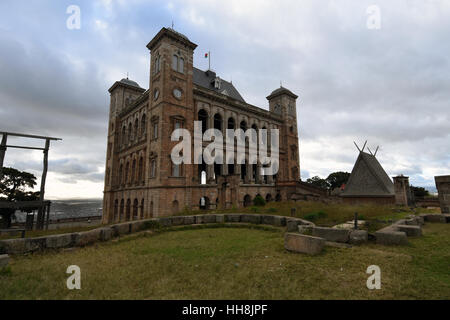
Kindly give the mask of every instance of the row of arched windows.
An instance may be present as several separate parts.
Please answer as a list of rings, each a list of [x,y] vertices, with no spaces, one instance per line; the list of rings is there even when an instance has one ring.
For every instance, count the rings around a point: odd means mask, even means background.
[[[131,184],[136,185],[140,185],[145,183],[145,164],[144,157],[140,156],[138,160],[135,156],[130,163],[128,160],[125,164],[121,163],[119,169],[118,175],[119,181],[118,180],[119,185],[127,185]]]
[[[122,145],[126,145],[133,142],[136,142],[141,138],[145,137],[147,124],[146,116],[144,113],[139,121],[138,117],[134,121],[134,123],[130,122],[129,123],[128,125],[124,124],[122,128],[121,137],[121,141]]]
[[[144,212],[144,199],[142,199],[139,204],[139,200],[135,198],[132,205],[131,199],[127,199],[126,205],[124,199],[121,199],[120,204],[118,199],[115,200],[114,205],[114,221],[128,221],[141,219],[145,217]]]

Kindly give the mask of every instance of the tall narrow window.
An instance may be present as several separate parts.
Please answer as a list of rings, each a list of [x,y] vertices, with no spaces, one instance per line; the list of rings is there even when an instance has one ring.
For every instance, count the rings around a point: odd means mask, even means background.
[[[156,160],[154,160],[156,159],[152,160],[151,165],[151,176],[152,178],[156,177]]]
[[[180,177],[181,175],[181,165],[173,164],[172,167],[172,176],[175,177]]]
[[[157,139],[158,137],[158,124],[159,123],[155,122],[153,124],[153,139]]]
[[[185,59],[181,58],[179,60],[178,68],[178,72],[183,73],[184,73],[184,60]]]
[[[172,69],[176,71],[178,70],[178,57],[175,55],[173,55],[172,60]]]
[[[144,136],[146,132],[146,116],[144,113],[141,119],[141,135]]]

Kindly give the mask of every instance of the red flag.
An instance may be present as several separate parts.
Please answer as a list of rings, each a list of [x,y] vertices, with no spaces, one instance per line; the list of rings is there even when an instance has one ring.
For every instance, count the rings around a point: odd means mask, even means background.
[[[208,58],[208,53],[205,53],[205,58]]]

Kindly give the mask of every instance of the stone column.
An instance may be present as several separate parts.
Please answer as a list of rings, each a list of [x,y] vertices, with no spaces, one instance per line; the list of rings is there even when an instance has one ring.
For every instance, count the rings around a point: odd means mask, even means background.
[[[263,180],[261,174],[261,164],[258,160],[256,172],[256,179],[255,179],[257,184],[262,184],[263,182]]]
[[[441,213],[446,214],[450,214],[450,175],[446,175],[448,176],[435,176],[435,181],[436,187],[438,191],[439,200],[441,209]]]

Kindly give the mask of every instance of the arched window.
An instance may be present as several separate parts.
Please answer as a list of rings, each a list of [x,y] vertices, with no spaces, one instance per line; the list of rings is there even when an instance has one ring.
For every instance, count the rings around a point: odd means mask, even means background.
[[[141,136],[145,136],[146,130],[146,116],[144,113],[141,119]]]
[[[137,220],[138,218],[138,205],[139,207],[138,201],[136,198],[133,203],[133,220]]]
[[[218,129],[218,130],[222,131],[222,116],[218,113],[214,115],[214,129]]]
[[[132,125],[133,124],[129,123],[128,130],[128,141],[127,141],[128,143],[132,141],[133,140],[132,133],[133,132],[132,129]]]
[[[120,221],[123,221],[124,219],[124,199],[121,199],[120,206]]]
[[[106,185],[109,185],[110,183],[110,170],[108,167],[106,170],[106,175],[105,173],[106,179]]]
[[[247,125],[246,121],[242,120],[244,121],[241,121],[240,126],[241,129],[245,131],[247,130]]]
[[[126,221],[129,221],[131,218],[131,201],[132,200],[128,199],[126,205]]]
[[[179,204],[177,200],[174,200],[172,203],[172,214],[177,214],[179,211]]]
[[[202,123],[202,133],[204,134],[205,132],[208,128],[208,116],[207,112],[203,109],[201,109],[198,113],[198,121],[201,121]]]
[[[160,71],[160,65],[161,57],[158,55],[155,59],[154,73],[156,74],[157,73]]]
[[[246,207],[251,206],[252,202],[251,196],[247,194],[247,195],[244,196],[244,207]]]
[[[139,130],[139,123],[138,119],[135,119],[134,130],[134,139],[137,139],[138,138]]]
[[[234,131],[235,127],[235,122],[234,118],[229,117],[231,118],[228,119],[227,125],[227,129],[233,129]]]
[[[118,199],[116,199],[114,203],[114,222],[117,222],[119,218],[118,213]]]
[[[127,162],[125,168],[125,177],[124,182],[125,184],[129,183],[129,162]]]
[[[135,175],[136,171],[136,159],[133,159],[132,166],[131,179],[131,183],[135,183],[136,173]]]
[[[123,164],[120,164],[118,176],[119,180],[119,185],[122,185],[123,181]]]
[[[265,202],[269,202],[272,201],[272,197],[271,194],[267,194],[265,200],[267,201]]]
[[[173,54],[172,61],[172,69],[176,71],[178,70],[178,56],[174,55]]]
[[[202,210],[208,210],[210,206],[210,201],[208,197],[202,197],[199,202],[199,208]]]
[[[127,142],[126,131],[127,133],[126,129],[126,126],[123,126],[122,133],[122,144],[126,144]]]
[[[138,178],[138,183],[144,182],[143,181],[143,157],[141,156],[139,160]]]
[[[141,208],[140,216],[143,220],[144,216],[145,218],[144,213],[144,198],[143,200],[142,198],[141,203],[140,210]]]

